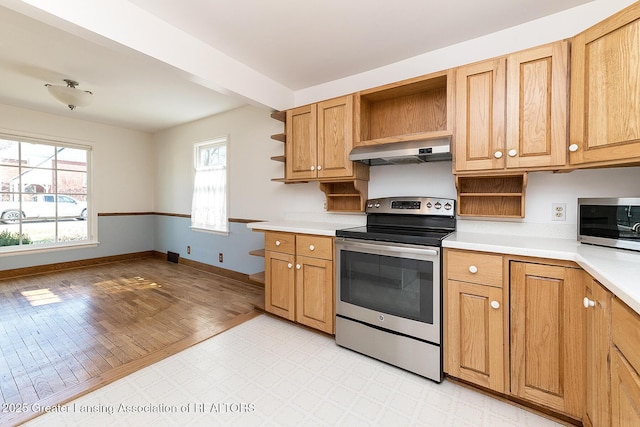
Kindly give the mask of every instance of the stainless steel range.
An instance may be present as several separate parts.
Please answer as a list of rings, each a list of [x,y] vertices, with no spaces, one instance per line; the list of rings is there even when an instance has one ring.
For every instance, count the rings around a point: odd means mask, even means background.
[[[367,201],[367,226],[338,230],[336,234],[336,340],[337,344],[418,374],[438,382],[442,381],[442,322],[441,241],[455,229],[455,201],[451,199],[424,197],[392,197]]]

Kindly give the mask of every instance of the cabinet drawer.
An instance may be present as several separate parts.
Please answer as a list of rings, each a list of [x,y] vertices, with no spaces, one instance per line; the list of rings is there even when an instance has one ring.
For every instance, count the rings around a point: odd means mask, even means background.
[[[291,254],[295,254],[295,234],[288,233],[272,232],[265,232],[265,251],[273,251],[283,253]]]
[[[299,256],[304,256],[329,260],[333,260],[333,238],[331,237],[316,236],[310,235],[298,235],[296,242],[296,254]]]
[[[502,278],[502,256],[454,250],[447,250],[447,269],[448,279],[498,287],[503,287]]]
[[[632,310],[617,298],[613,298],[611,315],[612,335],[613,342],[636,371],[640,373],[640,316]]]

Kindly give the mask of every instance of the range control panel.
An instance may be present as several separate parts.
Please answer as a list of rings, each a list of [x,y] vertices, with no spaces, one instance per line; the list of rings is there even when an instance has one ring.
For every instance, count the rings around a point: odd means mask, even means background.
[[[367,201],[366,208],[366,213],[393,213],[404,214],[427,215],[455,216],[455,199],[427,197],[389,197],[387,198],[371,199]]]

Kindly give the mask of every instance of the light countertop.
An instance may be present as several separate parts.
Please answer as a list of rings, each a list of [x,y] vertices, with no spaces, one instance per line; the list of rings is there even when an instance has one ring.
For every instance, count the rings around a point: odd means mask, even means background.
[[[280,221],[276,221],[256,222],[247,224],[247,227],[255,231],[275,231],[308,234],[331,236],[335,236],[335,231],[339,229],[357,227],[357,224],[349,223],[316,222],[310,221],[287,220]]]
[[[455,232],[442,243],[444,247],[506,254],[574,261],[615,295],[640,315],[640,252],[594,246],[580,243],[576,240],[568,239],[541,238],[513,235],[502,235],[466,232]]]
[[[443,241],[443,247],[498,253],[503,254],[535,257],[571,261],[575,262],[640,315],[640,252],[608,248],[582,244],[573,239],[563,239],[514,235],[504,235],[492,233],[478,233],[457,231]],[[356,227],[358,224],[291,220],[278,221],[256,222],[247,224],[248,228],[257,231],[274,231],[331,236],[335,236],[335,230]]]

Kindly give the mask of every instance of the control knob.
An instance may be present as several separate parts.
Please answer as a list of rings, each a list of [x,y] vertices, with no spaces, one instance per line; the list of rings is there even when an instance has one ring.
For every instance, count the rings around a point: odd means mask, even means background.
[[[451,203],[447,202],[444,206],[445,210],[451,210],[452,208],[452,207]]]
[[[435,207],[436,209],[440,209],[442,206],[443,205],[439,202],[436,202]]]

